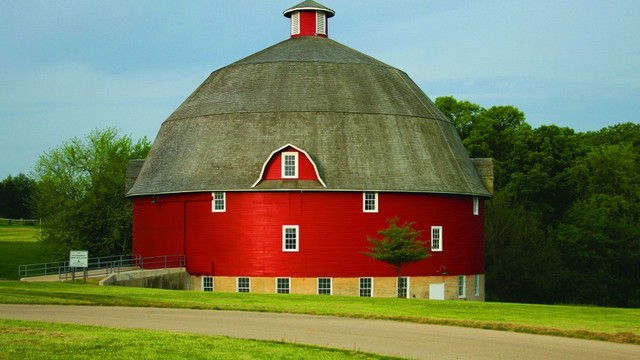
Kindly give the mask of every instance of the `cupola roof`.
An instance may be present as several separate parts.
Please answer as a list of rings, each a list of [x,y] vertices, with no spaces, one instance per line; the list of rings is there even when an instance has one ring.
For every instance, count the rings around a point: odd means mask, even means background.
[[[326,13],[327,18],[333,17],[335,15],[335,11],[312,0],[306,0],[297,5],[292,7],[288,9],[283,12],[284,16],[291,18],[292,13],[298,11],[321,11]]]

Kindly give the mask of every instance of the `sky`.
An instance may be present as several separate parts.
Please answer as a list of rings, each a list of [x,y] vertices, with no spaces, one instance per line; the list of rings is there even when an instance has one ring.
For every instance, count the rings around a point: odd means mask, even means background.
[[[145,0],[0,0],[0,180],[10,175],[31,174],[38,158],[73,138],[84,138],[92,131],[113,127],[136,140],[146,136],[152,142],[164,120],[215,70],[289,38],[289,21],[281,13],[303,0],[193,0],[189,1]],[[329,37],[406,72],[433,101],[440,96],[449,96],[486,106],[513,105],[525,113],[527,122],[534,127],[552,124],[581,131],[593,131],[619,123],[640,121],[640,0],[448,0],[318,0],[337,14],[329,20]]]

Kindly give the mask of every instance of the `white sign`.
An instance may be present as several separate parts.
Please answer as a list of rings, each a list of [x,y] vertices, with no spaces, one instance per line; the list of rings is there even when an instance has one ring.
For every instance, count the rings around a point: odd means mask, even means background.
[[[84,268],[88,267],[88,251],[72,251],[74,250],[70,251],[70,255],[69,266],[72,267],[77,267]]]

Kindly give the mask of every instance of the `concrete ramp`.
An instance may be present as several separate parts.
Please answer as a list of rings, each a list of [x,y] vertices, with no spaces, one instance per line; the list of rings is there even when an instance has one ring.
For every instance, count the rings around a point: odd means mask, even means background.
[[[121,273],[115,273],[108,276],[98,283],[102,286],[123,286],[166,289],[175,290],[191,290],[190,275],[183,266],[178,268],[171,268],[151,270],[140,270]]]

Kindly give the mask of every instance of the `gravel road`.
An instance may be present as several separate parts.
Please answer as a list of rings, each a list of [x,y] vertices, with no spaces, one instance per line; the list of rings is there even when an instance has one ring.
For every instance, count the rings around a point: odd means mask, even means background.
[[[401,322],[287,314],[149,308],[75,306],[23,305],[0,305],[0,318],[95,325],[108,327],[150,329],[209,335],[220,335],[240,338],[283,341],[362,351],[409,358],[430,359],[558,359],[569,360],[640,359],[640,346],[546,336],[454,327],[419,324]]]

